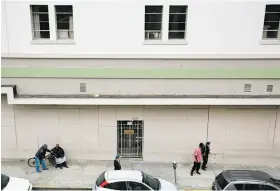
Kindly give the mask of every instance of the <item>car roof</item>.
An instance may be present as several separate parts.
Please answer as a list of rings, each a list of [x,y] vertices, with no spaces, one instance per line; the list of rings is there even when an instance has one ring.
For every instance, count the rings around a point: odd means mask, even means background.
[[[135,170],[116,170],[112,171],[106,171],[105,175],[105,179],[108,181],[113,180],[124,180],[122,179],[129,180],[133,180],[142,181],[142,175],[141,171]]]
[[[224,177],[228,182],[235,181],[260,181],[262,182],[273,183],[273,181],[272,177],[268,174],[264,172],[256,170],[225,170],[227,171],[223,171],[222,173]]]

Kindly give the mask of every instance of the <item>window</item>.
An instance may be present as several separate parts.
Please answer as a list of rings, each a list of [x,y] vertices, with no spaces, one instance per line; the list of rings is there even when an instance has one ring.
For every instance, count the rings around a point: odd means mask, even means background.
[[[3,174],[1,174],[1,190],[2,190],[8,185],[10,178],[7,176]]]
[[[162,14],[163,6],[145,6],[145,40],[160,40],[162,37]]]
[[[273,92],[273,85],[267,85],[267,92]]]
[[[244,84],[244,92],[251,92],[251,84]]]
[[[244,184],[243,190],[260,190],[260,186],[257,184]]]
[[[261,191],[262,190],[278,190],[276,188],[269,185],[259,185]]]
[[[48,10],[48,6],[46,5],[31,5],[31,9],[32,25],[32,33],[33,39],[49,39],[50,37],[49,19]]]
[[[103,187],[105,188],[115,190],[127,190],[126,182],[124,181],[120,182],[117,182],[111,183]]]
[[[244,184],[234,184],[235,189],[238,190],[243,190]],[[232,190],[233,190],[233,189],[232,188]]]
[[[171,39],[185,39],[186,26],[186,22],[187,6],[170,6],[169,13],[169,31],[168,38]]]
[[[128,190],[138,190],[136,191],[143,190],[151,190],[149,188],[141,183],[135,182],[128,182]]]
[[[263,30],[263,39],[279,39],[280,41],[280,32],[279,28],[280,18],[280,4],[278,5],[268,5],[266,6],[264,23]]]
[[[57,39],[72,39],[74,38],[73,23],[73,10],[72,5],[57,5],[56,7],[55,5],[56,17],[56,23],[57,35]]]
[[[149,175],[143,172],[142,173],[143,180],[142,180],[145,184],[149,186],[154,190],[159,190],[160,188],[160,181],[157,179],[153,177],[152,177]]]
[[[216,178],[216,180],[219,186],[222,190],[228,185],[228,183],[223,176],[223,175],[221,172]]]

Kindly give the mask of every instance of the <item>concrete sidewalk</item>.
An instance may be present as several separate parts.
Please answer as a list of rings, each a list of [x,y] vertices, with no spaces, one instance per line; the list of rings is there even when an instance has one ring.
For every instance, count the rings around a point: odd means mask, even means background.
[[[98,176],[104,171],[113,169],[113,161],[102,161],[80,162],[69,162],[69,169],[55,169],[48,164],[49,170],[37,174],[35,168],[29,167],[26,161],[19,162],[13,161],[2,161],[1,172],[10,176],[21,177],[28,179],[35,186],[68,187],[77,187],[84,188],[93,186]],[[190,175],[190,170],[193,164],[178,164],[177,173],[177,185],[179,189],[210,189],[215,176],[225,169],[256,169],[264,171],[275,177],[280,179],[280,167],[250,166],[231,165],[211,164],[208,165],[208,171],[201,171],[201,175],[194,174],[193,178]],[[174,172],[171,163],[151,163],[139,161],[134,161],[122,160],[121,162],[123,170],[130,169],[135,169],[144,171],[156,177],[159,177],[174,183]]]

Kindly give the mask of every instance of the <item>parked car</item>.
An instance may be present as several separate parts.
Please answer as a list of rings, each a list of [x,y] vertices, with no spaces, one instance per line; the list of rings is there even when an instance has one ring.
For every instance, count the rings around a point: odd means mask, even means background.
[[[101,174],[96,181],[96,183],[93,189],[94,190],[100,190],[98,191],[105,190],[150,190],[148,191],[155,190],[177,190],[175,186],[171,183],[162,179],[159,179],[140,171],[134,170],[120,170],[116,171],[106,171]]]
[[[1,173],[1,190],[4,191],[31,191],[32,189],[32,184],[27,180],[22,178],[10,177]]]
[[[214,182],[213,181],[212,190],[280,190],[280,180],[274,178],[268,174],[264,172],[255,170],[226,170],[217,175]]]

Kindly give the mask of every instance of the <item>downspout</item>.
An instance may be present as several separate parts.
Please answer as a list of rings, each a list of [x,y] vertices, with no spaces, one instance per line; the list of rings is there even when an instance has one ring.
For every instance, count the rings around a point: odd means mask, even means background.
[[[278,116],[279,106],[277,106],[275,122],[274,128],[273,141],[273,148],[275,148],[275,137],[277,124],[278,120]]]
[[[6,32],[7,43],[8,47],[8,55],[10,52],[10,45],[9,40],[8,25],[7,19],[6,8],[6,0],[3,0],[3,7],[4,5],[3,9],[5,17]]]

